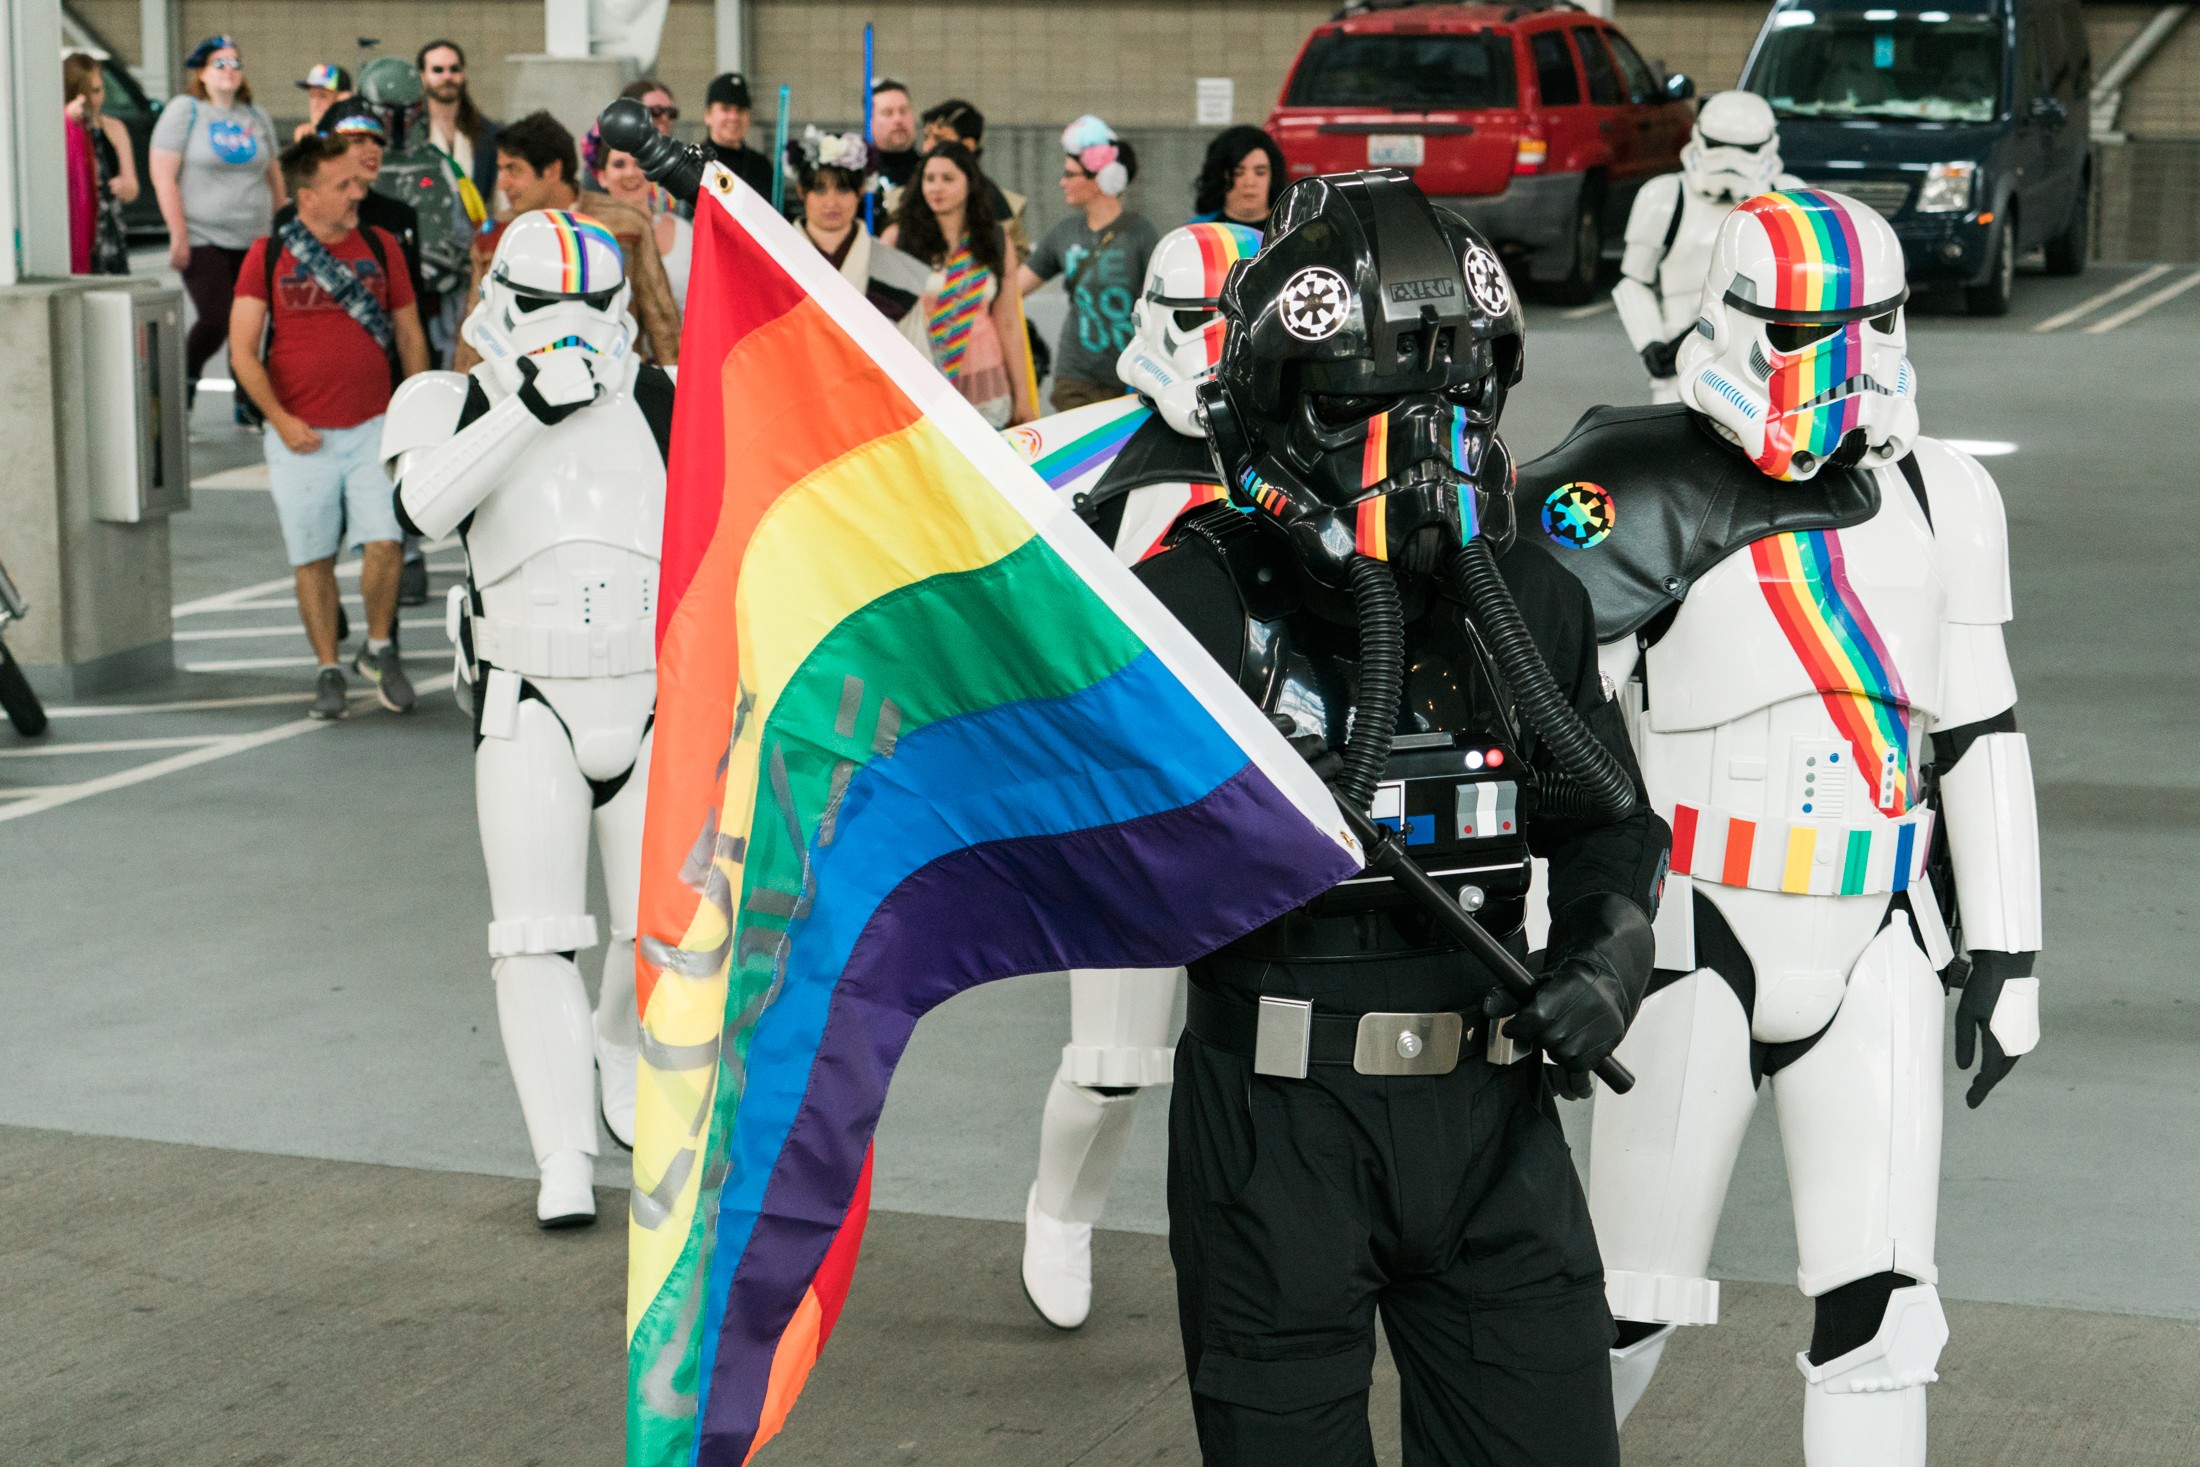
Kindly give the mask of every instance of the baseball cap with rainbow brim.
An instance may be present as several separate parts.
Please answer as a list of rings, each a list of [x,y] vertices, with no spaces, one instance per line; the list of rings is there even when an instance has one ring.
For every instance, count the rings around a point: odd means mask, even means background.
[[[378,108],[363,99],[354,97],[342,99],[332,104],[323,115],[316,128],[319,134],[348,137],[368,137],[387,145],[388,131]]]
[[[311,67],[305,78],[294,85],[300,89],[310,89],[319,88],[341,92],[352,91],[352,79],[347,70],[339,65],[320,63]]]

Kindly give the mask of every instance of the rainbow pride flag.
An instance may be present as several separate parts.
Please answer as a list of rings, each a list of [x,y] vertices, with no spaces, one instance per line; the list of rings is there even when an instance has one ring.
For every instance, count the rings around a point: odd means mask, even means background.
[[[974,983],[1067,967],[1169,967],[1211,950],[1352,874],[1360,860],[1327,792],[1228,678],[959,395],[769,204],[714,166],[698,216],[673,432],[659,619],[659,695],[644,855],[637,970],[643,1035],[630,1233],[628,1455],[635,1467],[741,1464],[783,1424],[847,1297],[866,1215],[872,1135],[897,1061],[920,1015]]]

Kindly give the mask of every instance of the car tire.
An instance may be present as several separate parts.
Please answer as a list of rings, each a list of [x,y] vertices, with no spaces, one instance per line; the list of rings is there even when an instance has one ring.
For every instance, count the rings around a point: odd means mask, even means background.
[[[1969,315],[1985,317],[1999,317],[2007,314],[2011,307],[2015,258],[2016,212],[2013,206],[2005,211],[1990,248],[1990,264],[1985,280],[1978,285],[1966,287],[1964,293]]]
[[[2046,272],[2053,276],[2074,276],[2082,273],[2087,262],[2089,243],[2090,178],[2082,176],[2068,225],[2057,236],[2047,242],[2044,248]]]
[[[1585,304],[1594,297],[1601,268],[1603,184],[1599,178],[1586,176],[1578,192],[1569,232],[1570,236],[1568,266],[1565,274],[1545,285],[1545,293],[1551,301],[1565,305]]]

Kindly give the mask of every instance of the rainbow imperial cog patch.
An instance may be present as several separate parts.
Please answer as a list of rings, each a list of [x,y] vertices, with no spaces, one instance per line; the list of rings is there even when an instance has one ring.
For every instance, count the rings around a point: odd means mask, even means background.
[[[1600,485],[1585,481],[1575,481],[1557,487],[1546,498],[1541,509],[1541,521],[1546,534],[1557,543],[1575,549],[1591,548],[1603,541],[1615,524],[1616,510],[1610,493]]]

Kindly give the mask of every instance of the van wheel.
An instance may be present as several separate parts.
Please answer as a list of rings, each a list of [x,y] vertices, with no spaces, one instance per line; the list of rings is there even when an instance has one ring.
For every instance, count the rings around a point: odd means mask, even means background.
[[[2073,276],[2083,273],[2088,255],[2089,227],[2090,178],[2082,178],[2069,221],[2064,230],[2045,244],[2045,263],[2047,274],[2055,276]]]
[[[1601,266],[1602,232],[1602,186],[1600,180],[1588,176],[1579,190],[1570,231],[1572,252],[1567,273],[1546,285],[1546,295],[1558,304],[1575,305],[1587,303],[1595,294]]]
[[[2013,206],[2005,212],[1993,240],[1990,268],[1982,284],[1964,288],[1968,313],[1974,316],[1996,317],[2008,314],[2012,302],[2015,259],[2016,212]]]

